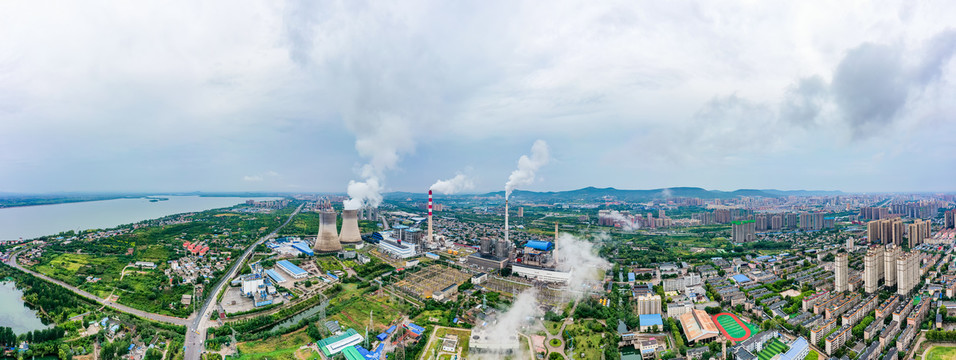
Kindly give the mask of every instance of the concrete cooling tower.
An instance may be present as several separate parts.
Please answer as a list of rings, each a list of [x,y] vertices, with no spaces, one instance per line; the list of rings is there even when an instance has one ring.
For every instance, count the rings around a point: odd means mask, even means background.
[[[342,228],[338,239],[341,244],[357,244],[362,242],[360,231],[358,224],[358,210],[344,210],[342,214],[343,218]]]
[[[314,252],[322,252],[324,253],[342,251],[342,247],[338,239],[338,235],[336,229],[336,224],[337,214],[332,211],[322,211],[320,214],[319,232],[316,239],[314,247]]]

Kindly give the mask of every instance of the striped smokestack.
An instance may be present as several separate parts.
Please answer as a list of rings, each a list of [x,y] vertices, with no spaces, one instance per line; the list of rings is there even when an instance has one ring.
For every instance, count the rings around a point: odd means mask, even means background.
[[[433,240],[432,216],[433,206],[432,189],[428,190],[428,220],[427,218],[428,224],[427,237],[426,242],[432,242]]]
[[[506,197],[505,212],[505,241],[508,242],[509,240],[509,215],[508,213],[509,209],[509,205],[508,200]]]

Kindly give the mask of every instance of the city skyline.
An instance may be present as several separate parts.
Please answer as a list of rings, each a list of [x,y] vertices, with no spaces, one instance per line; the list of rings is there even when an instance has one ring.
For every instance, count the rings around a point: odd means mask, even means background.
[[[428,1],[411,3],[261,3],[239,8],[227,2],[205,4],[109,3],[62,4],[58,11],[47,11],[42,4],[15,2],[0,7],[0,193],[222,191],[345,192],[350,181],[365,181],[373,173],[386,191],[424,192],[433,182],[463,174],[472,180],[474,194],[501,190],[518,159],[536,139],[548,141],[552,159],[523,190],[558,191],[592,186],[625,189],[651,189],[687,186],[726,191],[739,189],[834,190],[849,192],[949,192],[956,170],[954,105],[946,99],[956,98],[956,33],[948,18],[956,6],[948,2],[865,4],[827,3],[827,12],[819,12],[820,3],[785,4],[741,3],[732,6],[704,3],[622,4],[553,3],[545,10],[532,3],[452,4]]]

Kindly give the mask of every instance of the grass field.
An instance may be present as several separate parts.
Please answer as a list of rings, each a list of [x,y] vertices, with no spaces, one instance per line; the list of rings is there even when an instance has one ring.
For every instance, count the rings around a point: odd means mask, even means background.
[[[929,351],[926,356],[923,360],[956,360],[956,347],[937,346],[933,346]]]
[[[603,349],[601,346],[601,333],[596,333],[590,330],[587,323],[595,320],[587,320],[583,322],[577,322],[566,327],[566,331],[572,335],[574,349],[571,353],[571,358],[584,360],[587,359],[599,359],[602,357]],[[570,343],[565,346],[570,346]]]
[[[781,353],[787,351],[787,346],[780,341],[779,339],[773,338],[765,344],[762,350],[757,354],[759,359],[760,360],[769,360],[774,356]]]
[[[389,303],[385,302],[388,296],[377,297],[370,294],[366,296],[356,299],[340,312],[328,318],[332,320],[337,320],[342,328],[364,329],[368,325],[370,310],[372,315],[374,328],[369,331],[379,332],[384,330],[393,322],[397,320],[400,314],[404,312],[407,305],[399,301],[393,300]]]
[[[273,360],[287,359],[291,360],[296,359],[301,359],[303,354],[297,357],[296,353],[299,347],[308,343],[311,341],[304,331],[300,330],[295,332],[276,337],[255,341],[239,343],[238,346],[241,356],[237,359],[246,360],[268,359]]]
[[[429,340],[433,340],[430,346],[422,353],[428,356],[430,356],[440,351],[442,344],[442,340],[446,335],[451,334],[457,335],[459,340],[457,348],[462,350],[462,357],[467,359],[471,332],[470,330],[460,329],[456,329],[438,328],[435,333],[435,338]]]
[[[807,355],[806,354],[805,360],[819,360],[820,356],[820,354],[814,350],[811,349]]]
[[[562,324],[562,322],[544,321],[544,324],[547,332],[552,335],[559,335],[558,332],[559,331]]]

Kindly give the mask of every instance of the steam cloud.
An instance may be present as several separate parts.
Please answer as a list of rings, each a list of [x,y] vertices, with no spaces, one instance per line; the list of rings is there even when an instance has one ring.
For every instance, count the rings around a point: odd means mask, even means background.
[[[347,190],[350,199],[343,201],[344,208],[348,210],[354,210],[362,208],[364,206],[374,208],[381,204],[383,198],[381,194],[382,188],[376,177],[371,177],[362,182],[350,181]]]
[[[532,333],[540,329],[531,329],[531,331],[527,331],[526,327],[532,327],[537,326],[537,322],[529,322],[528,317],[536,317],[541,316],[537,301],[537,289],[533,287],[523,291],[517,295],[511,307],[505,312],[498,317],[495,323],[489,324],[482,329],[481,333],[489,337],[490,340],[496,343],[503,343],[520,342],[525,340],[518,336],[519,331],[524,329],[526,333]],[[499,359],[500,355],[492,355],[490,354],[485,357],[479,356],[476,358],[483,359]]]
[[[439,180],[430,187],[430,190],[443,194],[454,194],[464,190],[469,190],[474,188],[474,183],[463,174],[458,174],[454,177],[447,180]]]
[[[609,215],[616,223],[620,223],[623,230],[628,231],[633,231],[639,229],[640,225],[633,217],[629,217],[615,210],[612,210]]]
[[[519,159],[518,164],[518,168],[512,172],[505,186],[505,198],[508,199],[513,190],[522,185],[529,185],[533,183],[535,179],[535,172],[550,161],[549,148],[546,142],[542,140],[536,140],[531,149],[531,155],[530,159],[527,155],[522,155]]]
[[[611,267],[610,263],[595,254],[593,247],[593,243],[578,238],[568,233],[561,233],[557,239],[558,263],[558,270],[565,271],[571,271],[571,276],[569,284],[569,289],[572,296],[579,297],[581,292],[588,282],[592,282],[598,275],[600,269],[608,269]],[[598,236],[599,239],[602,236],[607,237],[606,233]]]

